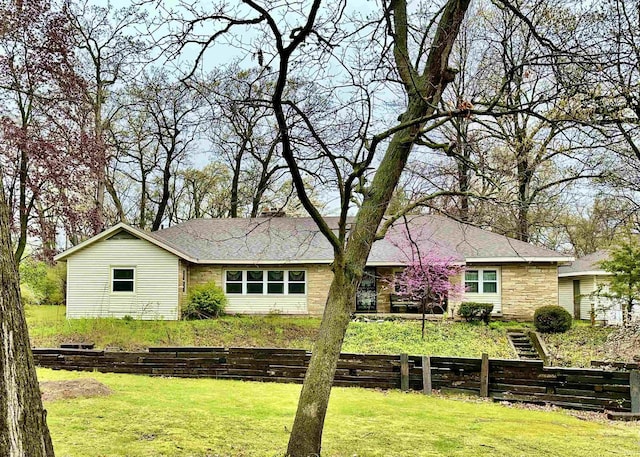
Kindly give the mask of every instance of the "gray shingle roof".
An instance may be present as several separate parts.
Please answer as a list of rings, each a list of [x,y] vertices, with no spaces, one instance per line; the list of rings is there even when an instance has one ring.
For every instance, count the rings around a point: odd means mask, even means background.
[[[249,219],[198,219],[189,221],[151,234],[157,240],[181,251],[200,262],[293,263],[332,262],[333,252],[331,246],[319,231],[311,218],[276,217]],[[407,226],[401,219],[391,228],[384,239],[374,243],[369,259],[370,264],[383,263],[404,264],[411,255],[406,226],[421,252],[431,252],[454,261],[462,262],[475,259],[481,261],[533,261],[557,261],[565,257],[558,253],[437,215],[409,216]],[[330,227],[337,229],[338,218],[325,218]]]
[[[608,250],[600,250],[577,259],[569,265],[559,267],[558,272],[562,275],[567,275],[584,273],[589,272],[597,272],[597,274],[608,274],[599,265],[600,262],[607,259],[609,255]]]

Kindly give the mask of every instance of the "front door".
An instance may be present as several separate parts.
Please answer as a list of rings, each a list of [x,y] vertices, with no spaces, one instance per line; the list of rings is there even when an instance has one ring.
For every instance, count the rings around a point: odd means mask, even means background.
[[[574,316],[575,319],[581,319],[581,312],[580,307],[581,303],[580,280],[573,280],[573,294]]]
[[[357,291],[356,302],[356,312],[370,312],[375,313],[377,306],[377,294],[376,273],[375,268],[365,268],[363,277]]]

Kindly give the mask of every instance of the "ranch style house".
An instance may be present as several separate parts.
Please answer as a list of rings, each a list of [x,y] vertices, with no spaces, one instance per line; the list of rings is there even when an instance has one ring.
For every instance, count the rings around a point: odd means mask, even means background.
[[[154,232],[148,232],[120,223],[56,256],[56,260],[67,263],[67,318],[130,316],[137,319],[180,319],[182,306],[192,287],[213,281],[223,289],[228,299],[227,313],[249,314],[322,315],[332,277],[332,249],[311,218],[281,217],[262,217],[251,219],[196,219]],[[407,313],[420,311],[416,305],[400,300],[394,293],[394,279],[413,255],[402,247],[416,243],[421,253],[429,252],[465,268],[457,280],[465,283],[464,301],[488,302],[494,304],[494,314],[510,319],[531,319],[537,307],[559,303],[558,284],[558,266],[573,261],[571,257],[437,215],[410,216],[393,225],[384,238],[374,243],[357,297],[355,310],[359,313]],[[458,304],[451,302],[444,312],[452,316]],[[328,225],[337,225],[337,218],[327,217]]]

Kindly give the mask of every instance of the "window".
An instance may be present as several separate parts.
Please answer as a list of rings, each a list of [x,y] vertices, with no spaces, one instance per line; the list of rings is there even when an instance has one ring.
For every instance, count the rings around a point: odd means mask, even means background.
[[[484,270],[482,275],[483,279],[483,293],[497,293],[497,270]]]
[[[284,294],[284,271],[268,271],[268,275],[267,280],[268,280],[267,287],[267,294]]]
[[[470,293],[479,293],[479,270],[467,270],[465,273],[465,281],[466,291]]]
[[[247,274],[246,287],[246,294],[263,294],[264,292],[263,280],[264,276],[264,272],[260,270],[249,270],[245,273]]]
[[[495,269],[478,269],[474,270],[465,270],[465,285],[467,293],[477,293],[494,294],[498,293],[498,271]]]
[[[302,295],[306,294],[306,271],[302,270],[229,270],[225,272],[225,290],[227,294],[276,295]]]
[[[112,268],[112,292],[134,292],[135,270],[134,268]]]
[[[225,288],[227,294],[243,294],[243,271],[227,271],[226,274],[226,290]]]
[[[186,269],[182,269],[182,292],[185,293],[186,293],[187,287],[187,271]]]
[[[305,271],[288,271],[288,294],[305,294]]]

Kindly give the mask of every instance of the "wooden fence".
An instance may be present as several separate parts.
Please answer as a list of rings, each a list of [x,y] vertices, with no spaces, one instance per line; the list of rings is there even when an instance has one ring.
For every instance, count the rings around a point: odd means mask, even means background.
[[[385,389],[422,390],[429,394],[432,389],[462,392],[501,400],[551,404],[564,407],[590,410],[633,411],[640,408],[639,387],[629,385],[639,379],[637,372],[604,370],[592,369],[544,367],[541,361],[490,359],[485,355],[482,359],[449,357],[393,355],[351,354],[341,354],[335,377],[335,385]],[[33,349],[34,357],[38,366],[56,369],[143,374],[155,376],[195,377],[278,382],[302,382],[311,354],[306,350],[260,348],[184,347],[151,348],[146,352],[123,352],[77,349]]]

